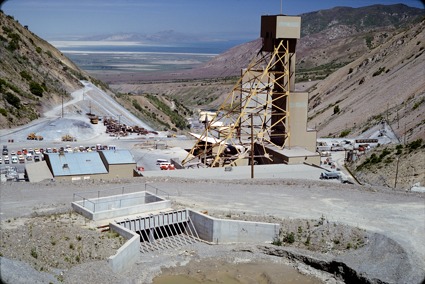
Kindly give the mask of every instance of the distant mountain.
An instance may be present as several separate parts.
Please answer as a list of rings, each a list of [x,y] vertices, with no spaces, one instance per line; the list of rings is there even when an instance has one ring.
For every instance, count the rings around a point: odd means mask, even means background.
[[[85,37],[78,39],[84,41],[125,41],[145,43],[156,44],[171,44],[186,43],[203,42],[207,42],[216,41],[213,39],[204,37],[196,35],[178,32],[174,30],[166,30],[151,34],[133,33],[121,33],[107,34],[91,36]]]
[[[409,28],[410,25],[419,22],[424,16],[424,9],[413,8],[402,4],[395,5],[376,5],[358,8],[338,7],[332,9],[302,14],[302,37],[297,48],[298,70],[307,72],[314,68],[321,66],[329,71],[326,75],[344,65],[354,60],[363,54],[386,41],[401,29]]]
[[[302,36],[297,47],[297,61],[298,79],[303,80],[311,80],[322,79],[339,68],[353,61],[377,46],[387,41],[402,29],[408,29],[410,25],[417,23],[424,17],[424,9],[413,8],[402,4],[395,5],[376,5],[359,8],[337,7],[332,9],[302,14],[301,32]],[[246,68],[253,57],[261,49],[261,38],[254,41],[243,44],[231,49],[195,70],[189,70],[179,75],[185,78],[192,76],[200,76],[209,78],[225,76],[239,76],[241,68]]]
[[[403,4],[398,4],[394,5],[375,5],[357,8],[345,7],[337,7],[330,9],[307,13],[301,15],[302,19],[302,29],[301,33],[303,37],[322,32],[335,27],[348,27],[351,33],[360,32],[364,32],[384,27],[399,28],[406,27],[419,17],[423,16],[423,9],[413,8]],[[341,37],[341,34],[334,34],[334,37]],[[350,35],[350,33],[345,33],[345,35]]]

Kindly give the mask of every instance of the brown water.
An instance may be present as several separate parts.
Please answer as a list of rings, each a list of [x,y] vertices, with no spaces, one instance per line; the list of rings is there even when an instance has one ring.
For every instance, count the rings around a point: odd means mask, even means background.
[[[292,267],[283,264],[275,263],[247,263],[231,264],[218,261],[216,262],[210,260],[204,261],[193,263],[193,262],[186,266],[168,269],[161,275],[153,279],[153,284],[211,284],[215,283],[238,284],[270,284],[274,283],[285,284],[317,284],[322,283],[319,279],[301,274]]]

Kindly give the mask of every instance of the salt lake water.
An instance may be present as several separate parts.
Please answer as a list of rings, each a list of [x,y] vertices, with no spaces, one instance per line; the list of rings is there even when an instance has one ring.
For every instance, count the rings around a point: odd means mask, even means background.
[[[51,43],[81,68],[86,71],[119,72],[151,72],[167,70],[171,71],[175,70],[190,69],[203,63],[207,62],[219,54],[241,43],[237,41],[215,42],[204,42],[177,44],[147,44],[135,42],[105,41],[52,41]]]

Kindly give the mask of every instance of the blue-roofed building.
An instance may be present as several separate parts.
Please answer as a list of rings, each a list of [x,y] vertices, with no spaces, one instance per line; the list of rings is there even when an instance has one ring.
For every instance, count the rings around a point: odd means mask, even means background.
[[[137,166],[133,156],[129,150],[106,150],[105,151],[83,152],[77,152],[45,153],[44,158],[48,167],[52,173],[53,177],[58,180],[69,180],[73,181],[80,180],[99,179],[108,180],[122,178],[128,178],[133,177]]]
[[[78,152],[76,153],[48,153],[44,154],[45,159],[55,179],[77,180],[86,179],[105,179],[108,172],[105,165],[97,152]]]
[[[129,150],[119,150],[104,150],[98,152],[100,156],[108,171],[109,175],[113,178],[128,178],[134,176],[134,171],[137,166],[133,156]]]

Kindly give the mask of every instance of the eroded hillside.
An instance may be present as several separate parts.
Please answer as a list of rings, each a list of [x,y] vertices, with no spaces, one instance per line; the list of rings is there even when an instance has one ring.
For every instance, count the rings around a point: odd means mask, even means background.
[[[0,92],[1,96],[0,105],[0,128],[6,128],[25,124],[39,117],[43,111],[61,103],[61,99],[68,100],[70,92],[82,86],[79,80],[88,78],[87,74],[76,66],[59,51],[48,43],[31,32],[29,27],[24,27],[12,18],[0,11]]]
[[[394,36],[384,44],[374,49],[348,65],[340,69],[321,82],[310,92],[309,113],[309,126],[318,130],[319,137],[333,137],[367,135],[369,130],[375,128],[383,121],[387,122],[400,140],[409,142],[419,138],[425,139],[425,84],[424,80],[425,54],[425,20],[410,29]]]

